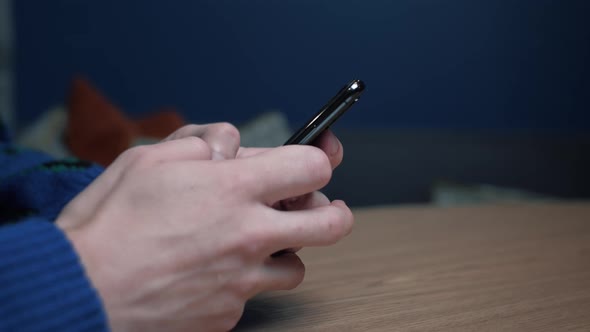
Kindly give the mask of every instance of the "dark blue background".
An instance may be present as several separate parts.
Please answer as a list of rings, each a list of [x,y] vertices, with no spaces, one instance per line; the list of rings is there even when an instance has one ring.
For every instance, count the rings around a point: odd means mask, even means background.
[[[109,98],[132,114],[150,111],[160,106],[175,105],[192,121],[203,122],[226,120],[239,123],[266,109],[277,108],[286,112],[292,121],[299,122],[315,111],[343,84],[353,77],[365,80],[369,88],[364,98],[341,122],[341,126],[449,128],[510,128],[584,130],[589,129],[590,89],[590,1],[529,0],[445,1],[438,0],[362,1],[341,0],[273,1],[139,1],[19,0],[14,2],[16,29],[17,109],[20,122],[27,121],[54,104],[63,102],[72,75],[77,72],[88,76]]]

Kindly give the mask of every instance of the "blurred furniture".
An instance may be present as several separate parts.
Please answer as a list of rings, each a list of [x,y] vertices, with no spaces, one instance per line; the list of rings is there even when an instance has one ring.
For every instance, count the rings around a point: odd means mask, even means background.
[[[374,128],[370,129],[349,129],[336,126],[335,131],[344,145],[344,160],[325,191],[332,198],[340,198],[355,206],[430,202],[433,188],[440,180],[468,184],[487,184],[501,187],[522,189],[547,196],[567,199],[590,198],[590,133],[571,133],[554,131],[496,130],[455,130]]]
[[[356,226],[351,236],[335,246],[327,248],[306,248],[300,253],[307,266],[306,280],[294,291],[270,293],[249,302],[237,331],[563,331],[590,331],[590,202],[582,203],[527,205],[505,205],[442,209],[429,207],[375,208],[356,210]]]

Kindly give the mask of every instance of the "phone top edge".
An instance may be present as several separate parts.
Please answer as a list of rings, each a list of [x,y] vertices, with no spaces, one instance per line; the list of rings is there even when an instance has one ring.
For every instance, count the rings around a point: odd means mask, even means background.
[[[363,92],[366,87],[365,83],[361,80],[356,79],[354,80],[353,80],[349,83],[347,88],[352,91],[355,92]]]
[[[290,137],[283,145],[300,144],[311,144],[324,130],[328,128],[359,99],[366,86],[363,81],[356,79],[351,81],[347,84],[333,97],[308,121],[306,125],[301,128]]]

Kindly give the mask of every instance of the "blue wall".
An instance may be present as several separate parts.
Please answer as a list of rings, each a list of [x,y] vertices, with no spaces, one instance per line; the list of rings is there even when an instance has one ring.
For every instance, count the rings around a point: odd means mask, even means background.
[[[315,111],[343,84],[353,77],[365,80],[369,87],[364,99],[340,122],[345,126],[382,126],[450,128],[544,128],[585,130],[590,128],[590,1],[529,0],[445,1],[436,0],[364,1],[339,0],[275,1],[141,1],[17,0],[14,5],[17,36],[17,110],[21,123],[62,100],[73,73],[84,73],[113,100],[133,115],[171,104],[182,109],[190,120],[200,122],[227,120],[238,123],[266,109],[277,108],[285,111],[293,122],[299,122]]]

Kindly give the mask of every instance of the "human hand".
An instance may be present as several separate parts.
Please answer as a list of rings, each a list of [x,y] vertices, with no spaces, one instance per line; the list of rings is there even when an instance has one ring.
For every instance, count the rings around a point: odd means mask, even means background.
[[[296,254],[291,253],[271,258],[272,253],[287,247],[332,245],[351,231],[354,216],[341,200],[297,211],[282,211],[272,208],[277,202],[319,190],[330,180],[332,167],[325,153],[312,146],[287,146],[264,151],[245,150],[239,159],[212,161],[209,145],[199,138],[188,137],[158,144],[131,149],[115,161],[88,189],[101,188],[82,200],[75,200],[62,212],[57,221],[77,250],[89,276],[102,298],[112,329],[116,331],[185,331],[194,329],[216,331],[229,330],[237,323],[247,299],[262,291],[294,288],[301,282],[305,268]],[[86,221],[78,221],[79,211],[86,211]]]
[[[195,148],[191,150],[187,148],[187,152],[191,154],[185,158],[212,160],[234,159],[240,146],[240,134],[237,128],[231,124],[226,122],[215,123],[200,125],[193,124],[184,126],[180,128],[171,134],[160,143],[167,142],[174,140],[185,139],[186,145],[190,145],[192,139],[195,143]],[[72,202],[65,207],[62,213],[75,217],[60,221],[63,227],[76,227],[76,223],[80,223],[90,218],[91,211],[77,208],[91,205],[96,201],[111,191],[117,180],[113,172],[107,172],[96,179],[93,184],[74,198]],[[158,150],[156,146],[153,150]],[[203,146],[202,142],[207,144]]]
[[[194,124],[185,126],[179,129],[166,138],[164,141],[168,141],[188,137],[197,137],[203,139],[208,145],[212,152],[212,159],[215,160],[241,158],[252,156],[270,149],[271,148],[256,148],[240,147],[240,134],[238,129],[230,123],[224,122],[201,125]],[[330,203],[329,199],[320,192],[312,192],[301,196],[289,198],[277,203],[275,207],[279,209],[288,210],[301,210],[326,205]],[[343,148],[341,143],[338,139],[330,130],[327,130],[320,135],[313,145],[325,152],[330,162],[332,169],[336,169],[343,159]]]
[[[207,143],[212,152],[212,159],[217,160],[249,157],[268,150],[271,148],[256,148],[240,147],[240,134],[238,129],[230,123],[224,122],[219,122],[210,124],[200,125],[193,124],[184,126],[167,137],[164,141],[167,141],[189,137],[196,137],[200,138]],[[328,205],[331,201],[322,193],[317,191],[294,197],[292,197],[276,203],[275,208],[285,210],[301,210]],[[325,152],[330,161],[332,169],[338,167],[343,158],[343,148],[341,143],[331,130],[327,130],[320,135],[313,145]],[[301,248],[292,248],[287,251],[296,252]]]
[[[249,157],[268,150],[270,148],[254,148],[240,147],[240,134],[238,129],[230,123],[223,122],[199,125],[194,124],[183,126],[167,137],[162,142],[184,139],[190,140],[198,137],[194,151],[189,151],[193,158],[220,160]],[[75,197],[72,203],[65,207],[64,211],[71,216],[75,214],[76,218],[70,218],[66,221],[62,219],[62,226],[75,227],[74,222],[81,222],[88,219],[90,215],[90,211],[77,209],[81,206],[86,206],[106,195],[116,183],[116,179],[111,172],[100,176],[91,186]],[[287,210],[300,210],[329,204],[330,200],[318,191],[296,197],[290,198],[276,204],[276,208]],[[343,158],[343,148],[341,143],[331,131],[327,129],[313,144],[324,151],[329,158],[332,169],[336,168],[341,162]],[[199,146],[200,142],[205,142],[206,146]]]
[[[183,126],[163,140],[167,141],[189,137],[196,137],[200,138],[207,143],[212,152],[212,160],[232,159],[249,156],[268,150],[268,148],[254,148],[240,147],[240,134],[238,129],[230,123],[224,122],[215,123],[200,125],[194,124]],[[327,130],[312,144],[325,152],[329,159],[334,170],[341,162],[343,158],[343,148],[341,143],[335,135],[329,130]]]
[[[193,124],[187,125],[180,128],[171,134],[163,140],[164,142],[189,137],[197,137],[203,140],[208,146],[211,151],[211,159],[215,160],[234,159],[240,147],[240,134],[238,129],[233,125],[227,122],[217,122],[219,123],[203,124],[204,125]]]

